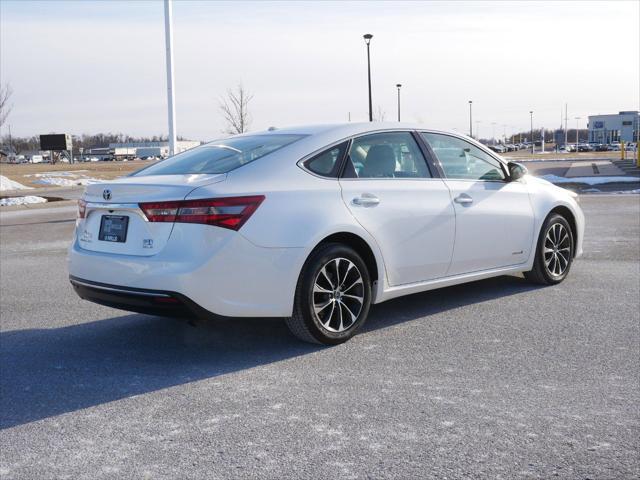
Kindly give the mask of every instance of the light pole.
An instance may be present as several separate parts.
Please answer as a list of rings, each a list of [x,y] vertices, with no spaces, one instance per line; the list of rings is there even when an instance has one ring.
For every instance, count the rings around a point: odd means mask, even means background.
[[[533,111],[530,111],[530,120],[531,136],[531,140],[532,156],[535,152],[535,143],[533,137]]]
[[[172,0],[164,0],[165,26],[166,56],[167,86],[168,110],[168,125],[169,155],[175,155],[176,135],[175,108],[175,95],[173,86],[174,82],[173,55],[172,13]]]
[[[564,129],[564,138],[565,152],[565,154],[567,150],[568,138],[568,128],[567,124],[568,114],[568,105],[569,104],[565,103],[565,108]]]
[[[578,151],[579,137],[579,119],[580,121],[581,117],[575,117],[576,123],[576,152]]]
[[[396,84],[397,90],[397,112],[398,122],[402,121],[401,120],[401,112],[400,93],[400,89],[402,86],[400,83]]]
[[[469,107],[469,135],[472,139],[473,138],[472,119],[472,100],[470,100],[468,101]]]
[[[368,94],[369,116],[369,121],[371,122],[373,121],[372,104],[371,78],[370,59],[370,42],[373,35],[371,34],[364,34],[363,37],[365,41],[367,49],[367,57],[368,79]]]

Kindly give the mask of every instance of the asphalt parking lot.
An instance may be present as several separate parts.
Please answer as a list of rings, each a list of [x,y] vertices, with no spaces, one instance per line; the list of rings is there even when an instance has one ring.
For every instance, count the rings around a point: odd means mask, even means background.
[[[363,332],[347,344],[327,349],[295,341],[281,321],[260,319],[219,322],[193,327],[179,321],[127,313],[78,300],[67,280],[65,252],[73,227],[74,207],[4,213],[1,218],[0,289],[0,477],[5,478],[466,478],[639,478],[640,467],[640,195],[593,195],[580,198],[587,217],[585,256],[575,263],[567,281],[558,286],[543,288],[530,285],[519,277],[504,277],[401,298],[375,307]]]

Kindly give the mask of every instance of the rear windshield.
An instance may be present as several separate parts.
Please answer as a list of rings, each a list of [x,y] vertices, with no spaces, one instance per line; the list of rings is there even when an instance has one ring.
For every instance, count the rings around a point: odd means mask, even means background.
[[[225,173],[252,162],[300,139],[306,135],[284,134],[271,134],[267,135],[256,135],[231,138],[214,142],[194,148],[176,155],[136,172],[133,176],[161,175],[202,174],[218,174]]]

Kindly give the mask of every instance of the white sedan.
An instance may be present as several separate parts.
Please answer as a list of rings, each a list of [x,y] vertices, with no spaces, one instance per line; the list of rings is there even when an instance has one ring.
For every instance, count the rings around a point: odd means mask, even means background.
[[[522,272],[532,282],[555,285],[566,278],[573,260],[582,254],[584,219],[575,194],[529,175],[521,164],[507,162],[469,137],[401,123],[348,124],[293,128],[246,134],[215,141],[168,158],[118,180],[88,186],[80,204],[74,240],[69,252],[69,278],[80,298],[126,310],[171,316],[284,317],[291,331],[302,340],[326,344],[342,343],[354,335],[366,320],[371,305],[400,296],[491,277]]]

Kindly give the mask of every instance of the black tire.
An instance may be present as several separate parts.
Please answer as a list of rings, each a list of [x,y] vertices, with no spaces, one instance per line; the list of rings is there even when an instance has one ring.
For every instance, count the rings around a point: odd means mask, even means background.
[[[313,251],[303,266],[298,282],[295,295],[293,315],[286,319],[287,326],[294,335],[305,342],[328,345],[335,345],[345,342],[355,335],[367,318],[371,301],[371,285],[370,276],[366,265],[357,252],[348,246],[337,243],[328,243],[320,246]],[[327,307],[317,313],[315,308],[326,303]],[[333,283],[338,284],[341,279],[343,283],[335,289],[330,288]],[[362,296],[362,304],[354,298]],[[356,275],[360,275],[361,285],[358,281]],[[358,313],[354,314],[360,305]]]
[[[523,273],[525,277],[529,282],[545,285],[551,285],[560,283],[567,277],[574,257],[575,242],[571,228],[567,220],[562,216],[553,212],[546,219],[541,229],[538,239],[533,267],[531,271]],[[550,239],[554,237],[554,232],[562,232],[558,234],[557,245]],[[561,240],[565,238],[563,234],[566,234],[566,240]],[[566,256],[566,265],[564,260]]]

